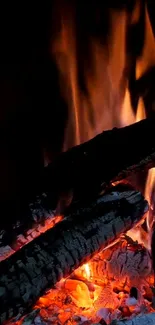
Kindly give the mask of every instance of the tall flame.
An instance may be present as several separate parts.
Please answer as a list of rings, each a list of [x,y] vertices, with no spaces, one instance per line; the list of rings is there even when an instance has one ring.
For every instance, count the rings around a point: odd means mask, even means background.
[[[126,33],[129,24],[134,24],[138,21],[140,14],[141,2],[137,0],[135,8],[129,23],[129,14],[124,10],[117,11],[110,9],[106,12],[109,16],[110,24],[107,43],[106,39],[100,39],[96,37],[85,34],[81,43],[82,34],[86,29],[82,30],[83,22],[79,22],[74,5],[69,2],[62,0],[62,4],[57,5],[57,17],[59,22],[59,26],[55,40],[52,44],[52,52],[57,64],[60,76],[60,82],[63,95],[68,105],[68,124],[66,129],[64,145],[64,150],[88,140],[104,130],[131,124],[145,117],[145,109],[138,109],[136,117],[132,108],[128,86],[128,56],[126,46]],[[153,34],[150,23],[148,13],[146,7],[145,14],[146,31],[145,34],[145,42],[142,55],[138,59],[136,65],[136,78],[139,78],[151,65],[155,63],[155,47]],[[143,105],[141,98],[139,105]],[[94,26],[96,22],[94,15]]]
[[[111,26],[108,29],[108,40],[106,35],[99,37],[90,32],[90,26],[88,26],[89,33],[85,30],[85,22],[81,20],[76,12],[79,8],[76,1],[72,3],[65,0],[61,0],[57,2],[56,13],[58,27],[56,31],[55,39],[52,43],[52,53],[56,61],[60,77],[60,84],[63,95],[68,105],[68,123],[65,134],[64,146],[64,150],[88,140],[104,130],[128,125],[139,121],[146,118],[145,106],[142,98],[139,98],[137,112],[133,112],[128,82],[128,74],[130,62],[130,58],[127,52],[127,48],[126,35],[129,25],[137,24],[140,19],[143,3],[139,0],[135,1],[136,5],[130,17],[126,10],[105,9]],[[155,65],[155,46],[154,37],[146,5],[144,9],[145,23],[145,28],[143,49],[135,64],[135,78],[138,79],[153,65]],[[155,171],[151,170],[148,175],[148,179],[146,185],[145,195],[152,207],[152,192],[154,192],[154,187]],[[91,26],[96,24],[97,20],[106,20],[104,13],[93,12],[92,8],[96,10],[91,2],[90,7],[92,11]],[[147,219],[149,229],[153,218],[149,215]],[[87,10],[85,6],[79,10]],[[104,34],[103,29],[101,34]],[[85,267],[87,271],[87,264]]]
[[[56,7],[56,11],[58,26],[55,39],[52,44],[52,52],[57,64],[60,77],[60,84],[63,95],[68,105],[68,123],[65,134],[64,146],[64,150],[88,140],[104,130],[128,125],[139,121],[146,118],[145,106],[142,98],[139,98],[137,112],[134,112],[132,107],[129,86],[128,74],[130,62],[130,58],[127,52],[127,48],[126,35],[129,25],[134,25],[139,21],[141,14],[141,10],[143,5],[141,1],[137,0],[133,12],[130,16],[125,10],[104,9],[107,13],[110,24],[108,31],[108,40],[106,35],[99,37],[85,30],[85,24],[83,20],[79,21],[79,17],[76,12],[79,8],[76,0],[74,4],[65,0],[61,0]],[[155,65],[155,45],[154,38],[146,5],[144,9],[145,23],[144,43],[142,52],[139,56],[135,64],[135,78],[138,79],[153,65]],[[152,192],[154,192],[154,183],[155,173],[152,169],[148,175],[145,194],[152,207]],[[97,20],[105,19],[100,13],[92,12],[91,25],[95,25]],[[148,218],[148,227],[150,227],[152,222],[150,215]],[[94,6],[91,2],[90,6]]]
[[[146,6],[145,11],[145,24],[146,26],[145,31],[145,35],[144,46],[143,51],[141,57],[137,60],[136,69],[136,77],[137,79],[141,77],[151,66],[155,65],[155,46],[154,37],[150,21],[148,12]]]
[[[129,20],[129,14],[124,10],[116,11],[108,8],[107,15],[109,15],[110,25],[107,42],[105,36],[101,39],[85,34],[81,42],[83,22],[79,22],[76,13],[76,9],[73,4],[62,0],[62,5],[57,6],[57,13],[59,24],[59,28],[55,40],[52,44],[52,52],[57,64],[60,76],[60,83],[63,95],[68,105],[68,124],[66,129],[64,145],[64,150],[66,150],[74,145],[79,144],[88,140],[104,130],[113,128],[115,126],[119,127],[131,124],[145,117],[144,109],[137,112],[137,118],[132,108],[128,86],[128,58],[126,46],[126,32],[128,28]],[[146,70],[151,65],[155,63],[155,51],[154,40],[148,15],[147,8],[145,12],[146,24],[145,43],[142,55],[138,60],[136,64],[136,77],[139,78]],[[140,12],[140,1],[137,0],[135,9],[131,18],[130,24],[136,23],[139,18]],[[87,54],[85,54],[85,48],[87,48]],[[95,16],[93,19],[95,25]],[[142,100],[140,100],[140,105],[142,104]]]

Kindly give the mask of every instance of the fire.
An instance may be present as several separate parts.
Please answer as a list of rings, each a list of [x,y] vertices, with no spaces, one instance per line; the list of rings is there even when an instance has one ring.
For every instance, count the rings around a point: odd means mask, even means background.
[[[128,125],[146,118],[145,106],[142,97],[138,100],[137,112],[133,110],[129,88],[128,73],[128,58],[126,54],[126,32],[129,22],[129,17],[125,10],[116,11],[111,9],[106,13],[111,16],[108,44],[101,39],[85,35],[81,45],[78,38],[83,36],[83,21],[77,21],[76,8],[69,2],[63,1],[56,6],[57,21],[58,25],[55,39],[52,44],[52,54],[55,59],[59,72],[60,83],[62,94],[68,105],[68,124],[66,128],[64,144],[64,150],[88,140],[104,130]],[[104,318],[108,324],[114,319],[121,316],[126,317],[143,312],[142,306],[148,311],[152,311],[149,300],[152,295],[151,288],[154,278],[152,273],[150,257],[148,250],[148,235],[140,226],[131,230],[125,240],[120,239],[118,243],[98,254],[90,261],[77,269],[67,278],[56,284],[55,288],[48,291],[45,296],[40,298],[35,307],[40,309],[39,314],[43,320],[49,319],[52,324],[75,324],[86,321],[98,322]],[[155,52],[154,39],[146,8],[145,13],[146,23],[145,44],[142,55],[136,63],[136,76],[137,80],[155,61]],[[154,218],[155,168],[149,171],[145,191],[145,196],[151,206],[147,219],[147,226],[150,231]],[[140,15],[140,1],[137,0],[135,10],[131,19],[130,23],[135,25]],[[137,297],[132,297],[130,292],[133,288],[137,290]],[[60,222],[62,217],[58,217],[55,222]],[[86,42],[88,50],[84,53]]]
[[[141,56],[137,61],[136,68],[136,79],[140,78],[149,68],[155,64],[155,44],[153,32],[150,21],[149,16],[147,9],[147,5],[145,8],[145,21],[146,25],[145,38],[144,42],[145,46],[144,46],[142,55]]]
[[[129,88],[127,71],[128,69],[128,58],[126,58],[126,31],[128,24],[128,16],[125,10],[111,12],[111,25],[108,37],[108,46],[94,37],[87,39],[87,35],[84,36],[89,50],[85,58],[84,45],[79,44],[78,33],[82,32],[79,25],[76,14],[76,9],[72,5],[68,3],[67,7],[61,6],[57,6],[56,11],[59,18],[59,30],[55,39],[52,45],[52,52],[58,67],[62,93],[68,105],[68,123],[66,128],[64,144],[64,150],[88,140],[104,130],[110,129],[114,127],[122,127],[139,121],[146,118],[145,105],[141,96],[138,101],[137,110],[133,110]],[[124,264],[117,267],[117,258],[115,258],[109,270],[105,268],[105,272],[103,275],[104,264],[106,260],[110,261],[114,247],[110,247],[109,249],[96,256],[95,259],[77,269],[72,276],[62,281],[57,285],[58,291],[49,291],[49,299],[53,299],[52,295],[56,293],[60,299],[64,301],[64,295],[67,294],[71,298],[69,305],[72,310],[75,314],[80,312],[79,309],[83,308],[83,317],[95,316],[95,321],[100,319],[98,311],[102,307],[107,308],[109,315],[128,299],[131,285],[136,285],[141,291],[144,275],[144,269],[141,275],[136,275],[140,278],[138,282],[135,278],[136,270],[131,271],[127,269],[123,276]],[[138,59],[136,63],[136,79],[142,76],[151,65],[155,63],[155,52],[154,39],[149,20],[147,9],[145,9],[146,23],[145,43],[142,55]],[[141,249],[147,252],[148,242],[148,235],[140,226],[130,231],[131,241],[137,243],[128,249],[128,243],[125,242],[118,250],[118,260],[120,255],[128,254],[133,262],[133,269],[138,260],[134,260],[134,252],[138,250],[137,241],[141,244]],[[145,195],[149,202],[152,210],[152,192],[154,185],[155,169],[149,172],[148,179],[146,185]],[[140,1],[137,1],[134,13],[131,19],[131,24],[135,24],[139,20],[140,14]],[[151,271],[151,264],[149,264],[149,255],[146,254],[145,282]],[[139,303],[136,299],[136,308],[135,303],[127,308],[130,314],[140,309]],[[122,275],[116,281],[117,275],[117,268],[119,273],[121,268]],[[147,221],[149,228],[151,225],[151,219],[149,214]],[[65,322],[66,318],[62,316],[61,322]],[[151,274],[149,280],[151,284],[153,278]],[[117,295],[115,288],[120,292]],[[107,316],[107,324],[109,321],[109,316]],[[65,308],[62,302],[61,308]],[[80,21],[81,27],[83,22]],[[38,302],[40,307],[41,301]]]
[[[136,122],[138,122],[146,118],[146,113],[143,99],[140,97],[139,99],[137,111],[136,116]]]
[[[84,322],[85,321],[98,322],[103,318],[108,325],[114,319],[122,315],[127,316],[140,313],[144,307],[148,311],[152,311],[149,302],[142,296],[151,297],[150,285],[152,286],[154,277],[151,271],[151,263],[150,256],[147,249],[133,241],[128,237],[119,241],[120,242],[98,254],[86,264],[83,265],[77,269],[67,278],[60,281],[55,288],[48,291],[46,295],[38,300],[35,310],[41,309],[39,314],[42,319],[51,319],[59,322],[64,325],[67,320],[72,324],[76,324],[75,320]]]
[[[90,268],[88,263],[84,265],[85,273],[88,280],[90,279]]]
[[[155,213],[155,180],[155,168],[153,168],[149,170],[146,185],[145,192],[145,196],[149,203],[150,209],[147,216],[147,225],[149,232],[151,229],[154,221]]]
[[[79,10],[78,3],[72,4],[63,0],[61,5],[56,5],[57,23],[59,27],[53,26],[58,29],[54,42],[52,38],[52,54],[56,62],[59,71],[60,85],[62,90],[62,94],[68,105],[68,122],[65,133],[64,150],[88,140],[104,130],[128,125],[145,118],[145,108],[138,108],[137,116],[133,110],[131,103],[128,81],[128,74],[130,57],[126,53],[126,32],[130,25],[135,25],[140,18],[141,6],[141,2],[137,0],[134,11],[129,22],[129,16],[126,10],[115,10],[104,8],[107,16],[110,16],[110,26],[108,32],[108,44],[101,39],[87,34],[83,20],[79,20],[75,12]],[[146,31],[142,54],[138,58],[135,67],[136,80],[143,75],[149,67],[155,63],[155,49],[154,38],[146,7],[145,12]],[[96,11],[92,15],[92,20],[94,20],[94,27],[97,23],[96,18]],[[140,107],[145,106],[141,97],[138,102]],[[86,53],[85,48],[89,48]],[[80,40],[84,38],[83,42]]]

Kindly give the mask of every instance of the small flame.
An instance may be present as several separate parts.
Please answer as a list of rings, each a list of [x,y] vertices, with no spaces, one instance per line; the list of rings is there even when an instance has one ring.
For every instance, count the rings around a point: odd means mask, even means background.
[[[87,279],[89,280],[91,275],[90,271],[90,267],[88,263],[84,265],[85,274]]]
[[[145,25],[146,23],[145,36],[144,45],[142,54],[138,60],[137,59],[136,70],[136,76],[137,80],[139,78],[150,68],[155,65],[155,45],[153,31],[151,25],[150,18],[149,20],[149,15],[147,9],[147,5],[145,8]]]
[[[128,89],[127,87],[125,94],[123,103],[122,108],[120,114],[120,119],[122,128],[123,126],[127,126],[127,125],[135,123],[136,119],[135,115],[132,108],[130,94]]]
[[[136,227],[128,231],[128,236],[130,236],[133,240],[139,242],[137,243],[143,244],[146,248],[150,248],[149,242],[149,238],[148,233],[143,230],[141,226],[137,227]],[[143,99],[140,96],[138,103],[138,105],[136,115],[133,115],[133,112],[128,110],[129,114],[128,119],[129,120],[133,123],[136,122],[138,122],[146,118],[146,113]],[[127,102],[129,106],[129,104],[130,102],[129,93],[126,99],[126,104]],[[128,114],[123,115],[126,117],[127,115]]]
[[[150,208],[148,213],[147,216],[147,224],[148,230],[151,230],[154,220],[155,214],[155,168],[153,168],[149,170],[146,184],[145,191],[145,198],[148,200]]]
[[[146,118],[146,113],[143,99],[140,97],[139,99],[137,111],[136,116],[136,122],[138,122]]]

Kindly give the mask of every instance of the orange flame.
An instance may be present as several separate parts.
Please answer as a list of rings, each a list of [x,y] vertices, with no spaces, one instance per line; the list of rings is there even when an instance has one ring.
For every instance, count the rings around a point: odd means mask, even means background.
[[[55,39],[52,45],[52,53],[56,61],[59,72],[62,93],[68,105],[68,123],[65,134],[64,146],[64,150],[88,140],[104,130],[110,129],[114,127],[120,127],[132,124],[146,118],[145,106],[142,98],[139,99],[136,113],[132,107],[130,93],[128,83],[128,67],[130,58],[126,52],[126,32],[130,25],[138,24],[141,14],[141,1],[136,0],[136,4],[129,20],[128,12],[124,10],[119,11],[112,9],[108,9],[107,13],[110,18],[110,27],[108,33],[108,43],[102,41],[95,37],[86,35],[84,40],[86,46],[81,45],[78,37],[81,22],[78,21],[76,14],[76,8],[71,3],[66,4],[66,0],[63,0],[65,5],[57,6],[57,12],[59,23],[59,30]],[[148,15],[147,6],[144,13],[145,15],[145,37],[143,50],[136,63],[136,79],[140,78],[151,66],[155,64],[155,45],[153,33]],[[142,242],[145,236],[141,236],[140,227],[139,230],[134,230],[133,237],[137,236],[138,241]],[[84,51],[88,46],[89,52],[86,58]],[[94,12],[94,26],[96,23]],[[82,80],[83,87],[78,79]],[[147,240],[147,236],[145,239],[145,247]],[[82,64],[82,72],[80,69]]]
[[[151,230],[154,220],[155,210],[155,168],[153,168],[149,170],[146,184],[145,193],[145,197],[148,201],[149,203],[150,209],[147,215],[147,222],[148,230]]]
[[[140,121],[146,118],[146,113],[143,99],[140,97],[139,99],[137,111],[136,116],[136,122]]]
[[[141,77],[148,69],[155,65],[155,44],[153,32],[150,21],[149,16],[147,9],[147,7],[146,5],[145,12],[145,25],[146,23],[145,35],[144,46],[143,51],[141,56],[138,61],[137,59],[136,70],[136,77],[137,79]]]
[[[128,78],[127,71],[128,65],[126,51],[126,32],[128,25],[128,15],[126,11],[114,11],[110,10],[111,24],[108,39],[108,45],[92,37],[87,44],[91,57],[85,57],[77,36],[78,23],[76,19],[76,10],[73,5],[68,3],[67,8],[65,3],[65,10],[63,5],[57,8],[57,12],[59,17],[59,31],[55,40],[52,46],[52,52],[58,67],[60,78],[60,84],[63,95],[68,105],[69,113],[67,126],[65,135],[64,150],[88,140],[104,130],[128,125],[139,121],[146,118],[145,106],[142,98],[139,99],[136,113],[133,111],[128,84]],[[92,282],[93,271],[91,267],[91,263],[86,263],[74,272],[75,279],[63,279],[58,285],[63,290],[67,290],[70,294],[75,305],[79,307],[89,308],[103,304],[103,297],[100,296],[103,286],[108,296],[111,291],[110,283],[106,283],[106,279],[100,279],[100,285]],[[145,11],[146,25],[145,43],[142,55],[138,60],[136,64],[136,78],[142,76],[149,67],[155,63],[155,50],[153,34],[151,28],[147,11]],[[140,226],[130,231],[130,236],[148,248],[148,238]],[[146,187],[146,197],[152,205],[151,195],[155,182],[155,168],[154,171],[150,171]],[[140,14],[140,1],[137,0],[135,10],[131,19],[131,24],[135,24],[139,20]],[[108,298],[108,307],[113,308],[113,303],[116,310],[118,302],[114,294],[113,296]],[[83,85],[82,88],[79,81],[80,76],[79,65],[79,51],[81,57]],[[150,215],[147,220],[150,226]],[[86,36],[85,42],[88,41]]]

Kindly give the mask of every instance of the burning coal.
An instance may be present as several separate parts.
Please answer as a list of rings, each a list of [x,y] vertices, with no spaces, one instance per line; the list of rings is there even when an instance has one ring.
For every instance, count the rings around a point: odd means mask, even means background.
[[[32,324],[37,324],[40,322],[59,324],[79,324],[87,322],[89,324],[103,320],[108,324],[114,319],[129,318],[134,317],[139,314],[153,312],[152,301],[153,293],[151,289],[154,282],[154,276],[152,271],[150,255],[146,248],[131,240],[129,237],[125,236],[118,243],[98,254],[88,263],[79,268],[67,279],[63,279],[56,284],[55,288],[47,292],[45,296],[41,297],[38,301],[32,313],[19,321],[16,320],[17,324],[26,323],[28,318]]]

